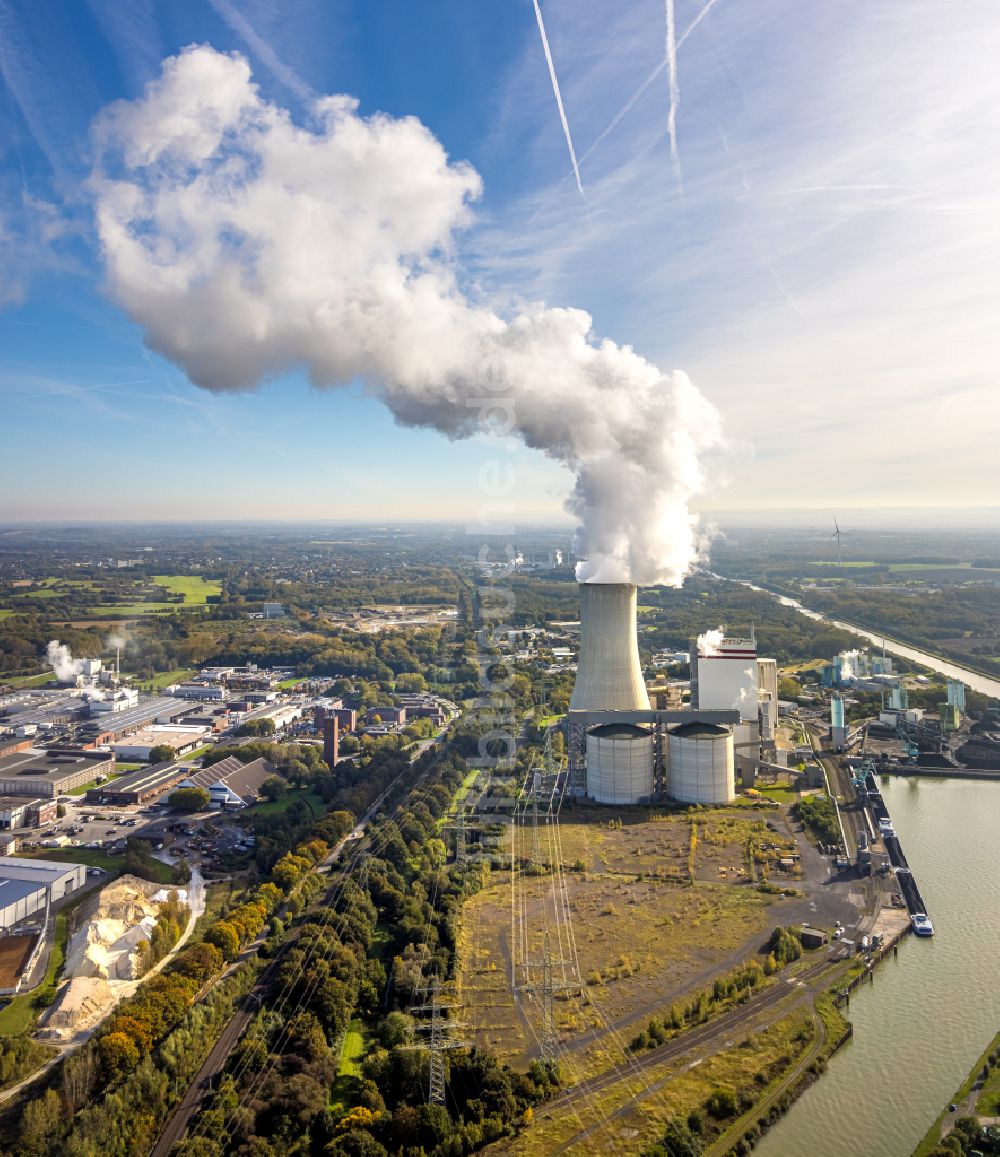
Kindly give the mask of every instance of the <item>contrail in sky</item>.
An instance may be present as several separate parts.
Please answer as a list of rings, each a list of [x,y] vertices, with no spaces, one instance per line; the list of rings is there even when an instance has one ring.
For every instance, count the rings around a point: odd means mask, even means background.
[[[581,156],[579,161],[583,163],[596,149],[618,126],[667,66],[668,60],[665,56],[647,76],[626,103]],[[675,51],[679,51],[686,41],[719,0],[709,0],[677,40]]]
[[[670,103],[668,117],[668,128],[671,156],[679,182],[681,175],[676,129],[677,113],[680,97],[677,74],[674,0],[666,0],[666,37],[665,56],[668,73],[668,86]]]
[[[677,41],[676,48],[679,50],[684,43],[700,23],[708,14],[719,0],[709,0]]]
[[[281,60],[268,41],[257,33],[245,16],[228,0],[208,0],[211,6],[232,31],[242,38],[251,50],[272,74],[304,102],[310,102],[316,98],[316,92]]]
[[[571,160],[578,190],[584,196],[580,175],[579,168],[563,103],[551,53],[538,0],[533,0],[535,13],[560,118]]]

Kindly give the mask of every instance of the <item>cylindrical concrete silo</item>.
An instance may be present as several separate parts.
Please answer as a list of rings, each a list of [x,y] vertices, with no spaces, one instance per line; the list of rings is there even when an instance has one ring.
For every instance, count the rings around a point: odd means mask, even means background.
[[[637,640],[637,589],[634,584],[580,584],[581,642],[576,680],[570,703],[570,710],[649,710],[650,706],[639,659]]]
[[[727,727],[701,722],[686,723],[668,734],[668,794],[677,801],[692,804],[719,804],[731,802],[735,798],[734,743],[732,731]]]
[[[626,723],[611,723],[597,726],[588,731],[586,744],[587,760],[587,795],[599,803],[628,805],[650,800],[654,789],[654,737],[649,729]]]

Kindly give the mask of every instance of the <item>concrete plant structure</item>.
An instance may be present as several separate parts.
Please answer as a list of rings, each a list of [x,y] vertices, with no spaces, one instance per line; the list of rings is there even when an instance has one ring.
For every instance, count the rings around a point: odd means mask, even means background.
[[[698,721],[683,724],[670,732],[668,740],[669,773],[668,794],[677,801],[690,804],[722,804],[731,802],[735,797],[734,739],[732,729],[716,724]]]
[[[720,734],[726,742],[692,747],[674,745],[683,758],[684,784],[688,783],[687,769],[703,746],[711,754],[709,779],[703,784],[695,775],[691,789],[699,798],[691,802],[729,802],[734,796],[733,726],[741,724],[741,713],[731,702],[715,708],[702,705],[694,711],[676,707],[652,708],[642,673],[637,640],[637,588],[630,584],[580,584],[581,638],[576,682],[571,697],[567,726],[571,791],[605,805],[629,806],[648,803],[671,794],[668,760],[673,738],[669,728],[679,724],[708,728],[713,740]],[[754,727],[757,707],[756,666],[751,683]]]
[[[652,729],[622,722],[597,725],[588,732],[586,742],[587,766],[587,793],[595,802],[603,804],[630,804],[651,801],[654,793],[654,735]]]
[[[637,644],[637,586],[630,584],[595,584],[580,584],[581,641],[576,680],[570,702],[570,710],[649,710],[650,704],[642,673]]]
[[[715,647],[698,640],[692,648],[691,659],[692,707],[711,710],[732,709],[739,710],[742,722],[756,722],[758,717],[758,704],[760,689],[756,643],[754,639],[724,638]],[[775,698],[777,689],[775,668]]]

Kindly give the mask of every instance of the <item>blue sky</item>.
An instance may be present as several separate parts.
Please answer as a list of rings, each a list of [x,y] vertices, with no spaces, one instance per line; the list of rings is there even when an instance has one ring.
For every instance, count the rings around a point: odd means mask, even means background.
[[[483,440],[449,441],[431,430],[405,429],[359,387],[314,391],[293,371],[251,393],[213,393],[190,384],[180,368],[144,347],[143,330],[109,294],[94,220],[91,124],[110,101],[139,98],[166,58],[195,42],[246,56],[262,98],[304,122],[316,97],[347,92],[360,100],[360,112],[419,117],[455,161],[467,160],[483,178],[483,192],[456,241],[456,274],[468,292],[488,299],[586,308],[598,334],[629,345],[665,370],[685,369],[721,412],[730,443],[711,463],[701,508],[1000,505],[994,448],[1000,435],[997,216],[1000,14],[994,3],[840,0],[813,6],[790,0],[675,0],[676,152],[671,150],[663,0],[541,2],[583,190],[576,187],[531,1],[433,4],[142,0],[0,0],[0,401],[5,439],[0,465],[1,518],[476,517],[478,471],[494,451]],[[573,479],[533,450],[508,453],[516,468],[511,521],[554,521]]]

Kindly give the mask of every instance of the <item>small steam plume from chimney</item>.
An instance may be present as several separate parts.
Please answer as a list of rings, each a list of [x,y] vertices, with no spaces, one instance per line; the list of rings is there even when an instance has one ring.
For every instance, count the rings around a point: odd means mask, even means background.
[[[718,654],[725,635],[724,627],[708,631],[698,636],[697,641],[697,651],[700,656],[707,657]]]
[[[578,517],[579,581],[679,585],[705,543],[689,502],[704,486],[703,456],[721,444],[720,416],[683,373],[666,373],[630,349],[595,336],[586,311],[537,305],[502,315],[471,294],[452,254],[483,186],[469,164],[451,162],[432,133],[413,117],[359,116],[355,99],[338,95],[313,102],[308,126],[294,125],[288,112],[261,98],[245,59],[196,45],[169,59],[141,98],[108,106],[94,124],[95,167],[90,184],[110,290],[145,333],[146,344],[178,364],[195,384],[214,391],[243,391],[281,374],[303,369],[316,387],[346,386],[361,379],[402,425],[429,427],[457,440],[485,431],[515,436],[572,471],[576,483],[567,507]]]
[[[74,658],[69,647],[56,640],[51,640],[47,646],[46,653],[46,660],[60,682],[75,682],[76,678],[83,672],[84,660]]]

